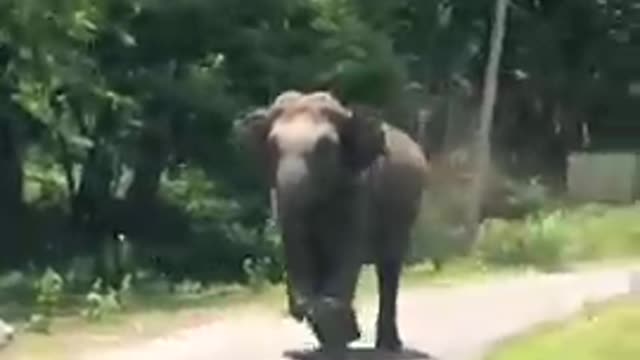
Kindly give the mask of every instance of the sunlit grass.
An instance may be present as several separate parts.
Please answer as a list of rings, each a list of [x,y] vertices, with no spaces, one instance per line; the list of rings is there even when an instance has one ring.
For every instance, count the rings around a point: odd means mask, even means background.
[[[499,347],[492,355],[488,356],[485,360],[635,360],[640,358],[640,299],[626,299],[592,309],[586,310],[577,317],[566,323],[562,324],[548,325],[535,331],[531,334],[511,341]]]
[[[640,203],[634,205],[621,207],[594,204],[566,211],[566,226],[571,229],[572,242],[583,259],[591,259],[634,256],[640,253]]]

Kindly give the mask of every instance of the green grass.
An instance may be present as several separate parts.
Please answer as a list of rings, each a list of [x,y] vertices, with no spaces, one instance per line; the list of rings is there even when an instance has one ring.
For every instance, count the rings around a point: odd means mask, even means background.
[[[634,256],[640,254],[640,203],[629,206],[621,206],[599,205],[593,204],[572,209],[567,209],[565,213],[565,226],[569,228],[572,242],[583,259],[589,259]]]
[[[566,323],[549,325],[536,330],[531,334],[508,342],[499,347],[492,355],[488,356],[485,360],[636,360],[640,358],[640,299],[625,299],[586,310],[577,317]]]

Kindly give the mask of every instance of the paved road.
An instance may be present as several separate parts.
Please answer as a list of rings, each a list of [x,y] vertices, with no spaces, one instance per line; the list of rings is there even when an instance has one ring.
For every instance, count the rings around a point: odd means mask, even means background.
[[[412,351],[393,357],[368,350],[373,342],[375,308],[372,303],[359,309],[360,322],[363,328],[363,339],[353,346],[358,349],[350,356],[355,359],[407,359],[471,360],[480,359],[495,342],[542,322],[562,318],[581,309],[584,303],[603,300],[630,292],[632,267],[613,270],[545,275],[526,275],[511,279],[453,288],[435,288],[429,287],[403,291],[399,300],[399,324],[405,343]],[[212,360],[216,359],[251,360],[273,360],[288,359],[286,354],[312,348],[314,344],[312,336],[305,327],[276,314],[257,315],[252,313],[225,319],[199,327],[172,334],[164,338],[103,354],[83,354],[78,360],[131,360],[144,359],[167,360]]]

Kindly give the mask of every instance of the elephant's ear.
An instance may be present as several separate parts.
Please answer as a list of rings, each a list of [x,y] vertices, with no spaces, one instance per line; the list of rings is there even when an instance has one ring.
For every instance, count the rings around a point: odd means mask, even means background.
[[[377,115],[373,109],[366,107],[357,105],[349,109],[345,107],[329,92],[318,91],[306,97],[313,102],[320,105],[335,125],[340,136],[343,153],[343,157],[347,167],[356,172],[363,170],[371,165],[378,156],[384,153],[385,149],[385,134],[381,117]]]
[[[236,142],[242,150],[257,162],[262,171],[266,170],[268,159],[266,149],[268,135],[273,121],[272,110],[264,108],[259,108],[248,113],[239,121],[234,125],[234,135]]]
[[[263,108],[259,108],[249,112],[234,124],[234,136],[238,144],[245,150],[247,150],[253,154],[260,151],[263,144],[267,137],[271,127],[271,122],[270,110]]]
[[[270,158],[273,154],[271,150],[268,146],[268,137],[274,121],[285,108],[302,96],[300,92],[293,90],[288,90],[276,97],[270,106],[256,109],[247,113],[240,121],[235,124],[234,131],[234,135],[238,144],[257,162],[262,174],[268,175],[271,171],[270,166]]]
[[[370,166],[378,156],[384,153],[385,149],[385,134],[382,119],[371,109],[360,106],[354,106],[349,110],[350,114],[350,118],[344,122],[341,131],[341,136],[344,150],[344,154],[347,165],[355,171],[360,171]]]
[[[236,125],[234,130],[236,138],[239,140],[240,145],[252,151],[262,152],[264,146],[270,131],[274,119],[289,105],[303,96],[300,92],[293,90],[287,90],[276,97],[270,106],[258,108],[247,113]]]

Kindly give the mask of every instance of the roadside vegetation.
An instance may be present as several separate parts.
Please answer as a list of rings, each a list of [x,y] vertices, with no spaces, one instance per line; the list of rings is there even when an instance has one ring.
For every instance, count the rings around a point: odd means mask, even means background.
[[[552,360],[606,360],[610,359],[623,360],[637,359],[640,352],[640,343],[637,339],[640,335],[640,298],[626,298],[611,302],[590,306],[576,317],[565,323],[559,324],[549,324],[499,346],[486,360],[535,360],[539,359]]]
[[[270,281],[267,274],[259,271],[248,275],[252,279],[249,285],[244,283],[205,285],[192,279],[174,283],[160,277],[140,273],[134,286],[126,284],[119,289],[101,293],[97,282],[85,292],[66,286],[63,277],[51,270],[44,273],[13,272],[0,276],[0,311],[8,320],[14,320],[23,336],[13,347],[13,353],[33,354],[40,350],[44,352],[56,349],[63,354],[71,339],[82,336],[85,346],[99,346],[148,337],[206,322],[230,311],[266,310],[285,313],[284,287]],[[640,225],[636,220],[640,215],[640,206],[591,205],[551,210],[544,210],[520,220],[487,220],[481,237],[474,247],[465,254],[457,254],[453,251],[443,258],[440,268],[435,267],[432,261],[424,260],[408,264],[403,280],[405,289],[423,285],[438,286],[450,286],[471,281],[481,281],[502,276],[513,276],[529,271],[558,271],[585,264],[614,264],[637,259],[640,255]],[[366,301],[376,289],[375,277],[372,269],[365,267],[359,289],[359,302]],[[451,239],[415,235],[414,242],[416,248],[420,241],[437,241],[438,245]]]

